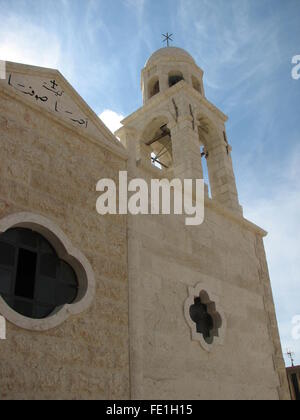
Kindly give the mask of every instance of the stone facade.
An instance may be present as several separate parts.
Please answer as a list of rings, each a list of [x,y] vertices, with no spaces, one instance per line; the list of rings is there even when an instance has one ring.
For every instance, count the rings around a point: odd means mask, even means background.
[[[40,329],[33,324],[18,324],[8,317],[7,340],[0,342],[0,398],[104,399],[288,399],[289,395],[263,243],[264,231],[244,219],[238,197],[225,125],[227,117],[206,99],[202,80],[203,72],[185,50],[167,48],[157,52],[151,57],[142,73],[143,107],[123,121],[123,127],[116,134],[122,141],[117,141],[59,73],[51,70],[8,64],[6,74],[12,78],[0,82],[0,222],[15,214],[28,214],[48,220],[57,237],[64,236],[88,263],[95,278],[95,290],[90,304],[82,312],[72,313],[59,325],[44,324]],[[206,156],[212,197],[206,191],[204,224],[187,227],[182,216],[99,216],[96,212],[96,182],[102,178],[118,179],[119,171],[127,170],[130,178],[165,179],[203,178],[202,163]],[[212,301],[223,323],[219,325],[219,337],[210,346],[198,339],[186,305],[200,291]],[[160,170],[151,164],[151,153],[159,154],[159,146],[167,146]],[[167,134],[164,140],[152,143],[163,127]],[[182,77],[170,88],[168,77]],[[5,305],[0,300],[0,311],[5,316]]]
[[[131,389],[133,398],[180,399],[289,399],[287,384],[263,242],[266,232],[244,219],[237,193],[231,158],[231,147],[228,142],[225,126],[227,117],[206,99],[203,87],[199,91],[192,82],[192,76],[198,76],[199,85],[203,86],[201,68],[197,70],[194,60],[185,51],[175,48],[166,48],[157,52],[151,57],[142,73],[143,107],[123,121],[124,126],[117,133],[129,153],[128,171],[131,177],[147,179],[202,178],[201,145],[207,162],[212,198],[206,194],[204,223],[198,227],[187,227],[180,216],[128,216],[129,285],[130,289]],[[199,345],[195,329],[191,334],[189,314],[183,304],[195,289],[208,293],[216,303],[216,310],[222,313],[223,323],[222,339],[213,346]],[[151,147],[156,156],[165,145],[165,153],[161,154],[162,171],[151,165]],[[167,76],[177,74],[183,74],[183,79],[170,88]],[[153,95],[150,89],[153,77],[159,81],[160,90]]]
[[[9,86],[3,80],[0,85],[0,140],[1,144],[0,161],[0,220],[10,215],[25,212],[45,217],[62,230],[73,245],[80,250],[92,266],[96,280],[96,291],[92,304],[85,312],[72,316],[56,328],[40,332],[22,329],[10,322],[7,323],[7,341],[0,341],[0,399],[100,399],[129,398],[128,339],[128,299],[126,217],[99,217],[95,209],[97,181],[103,177],[117,178],[119,170],[126,169],[126,155],[112,135],[101,125],[99,130],[87,133]],[[68,93],[69,99],[81,104],[82,112],[90,112],[57,72],[48,71],[45,75],[38,72],[40,77],[58,81]],[[16,72],[24,80],[35,75],[37,69],[7,64],[7,71]],[[98,116],[88,115],[96,120]]]

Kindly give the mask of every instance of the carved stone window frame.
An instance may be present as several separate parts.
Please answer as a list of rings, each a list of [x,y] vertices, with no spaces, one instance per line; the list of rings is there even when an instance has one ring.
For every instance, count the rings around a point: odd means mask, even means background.
[[[92,267],[86,257],[76,248],[72,244],[68,238],[56,224],[43,216],[33,213],[26,212],[9,215],[0,220],[0,234],[1,234],[12,228],[25,228],[33,230],[45,237],[54,248],[59,258],[65,261],[71,265],[75,271],[78,279],[79,285],[78,295],[74,303],[70,305],[65,305],[56,309],[50,316],[44,319],[33,319],[25,317],[18,313],[8,306],[4,300],[0,295],[0,314],[4,316],[8,321],[21,328],[33,331],[46,331],[54,328],[60,325],[64,322],[71,316],[81,313],[89,308],[95,295],[95,276]]]
[[[184,313],[186,321],[191,330],[191,336],[192,340],[198,342],[205,351],[210,352],[217,346],[224,345],[225,337],[227,326],[225,314],[220,304],[220,298],[214,294],[209,285],[203,282],[202,282],[193,287],[188,287],[188,297],[185,302],[184,307]],[[194,306],[195,299],[200,297],[203,292],[208,296],[210,302],[203,302],[206,303],[212,302],[216,304],[216,309],[222,320],[222,324],[220,328],[218,328],[218,337],[215,336],[212,344],[208,344],[205,340],[202,334],[197,332],[197,327],[195,322],[191,318],[190,313],[190,309],[193,304]]]

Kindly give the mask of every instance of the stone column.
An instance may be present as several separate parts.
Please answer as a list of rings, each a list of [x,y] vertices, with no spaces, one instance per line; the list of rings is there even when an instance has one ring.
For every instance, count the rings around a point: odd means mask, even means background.
[[[168,125],[171,132],[173,156],[174,174],[176,178],[185,179],[203,179],[203,174],[201,158],[201,154],[198,134],[195,127],[193,130],[193,122],[190,116],[180,117],[177,123],[171,124]]]
[[[159,74],[160,88],[160,92],[163,92],[169,89],[168,73],[167,75],[164,71],[160,71]]]
[[[225,206],[237,214],[242,215],[242,208],[239,203],[238,196],[231,155],[232,148],[225,141],[222,132],[212,144],[207,147],[209,155],[207,161],[210,183],[212,195],[212,199]]]
[[[139,269],[141,265],[140,260],[140,255],[141,245],[138,233],[138,219],[134,216],[128,214],[127,219],[128,253],[128,277],[129,299],[129,345],[130,359],[129,364],[130,374],[130,398],[133,400],[141,400],[144,398],[143,389],[143,362],[144,318],[143,295],[143,288],[139,273]],[[127,168],[128,172],[128,180],[137,176],[137,167],[139,136],[136,130],[124,127],[119,130],[117,134],[120,138],[122,143],[127,149],[129,156]]]
[[[179,118],[177,123],[171,124],[168,125],[170,129],[171,133],[173,154],[174,172],[176,178],[185,179],[203,179],[203,173],[200,146],[198,134],[196,130],[193,126],[193,121],[191,116],[187,115]]]

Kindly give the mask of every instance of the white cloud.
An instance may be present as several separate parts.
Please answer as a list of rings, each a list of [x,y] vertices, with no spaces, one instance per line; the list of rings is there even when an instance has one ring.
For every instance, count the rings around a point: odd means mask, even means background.
[[[113,111],[108,109],[105,109],[99,116],[100,118],[103,122],[113,133],[122,127],[121,121],[125,118],[124,116]]]
[[[0,37],[1,41],[0,48],[0,59],[2,60],[53,68],[58,68],[61,60],[61,46],[58,37],[54,34],[50,34],[40,27],[31,24],[26,21],[26,27],[19,18],[8,18],[7,20],[1,23],[0,32]]]

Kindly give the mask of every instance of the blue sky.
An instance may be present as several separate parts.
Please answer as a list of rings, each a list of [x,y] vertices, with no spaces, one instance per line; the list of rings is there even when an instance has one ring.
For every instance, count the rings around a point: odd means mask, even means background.
[[[300,315],[299,291],[300,269],[299,243],[300,229],[299,217],[300,213],[300,81],[291,79],[292,57],[300,54],[300,0],[55,0],[0,0],[1,19],[0,32],[0,59],[58,68],[93,109],[112,127],[117,127],[120,118],[129,114],[141,106],[140,71],[149,55],[162,46],[161,34],[168,31],[174,34],[175,45],[189,50],[205,73],[206,96],[229,116],[228,137],[233,148],[233,158],[240,199],[247,217],[269,231],[269,237],[265,240],[284,353],[290,347],[296,354],[296,360],[300,365],[300,340],[294,341],[291,336],[293,316]]]

